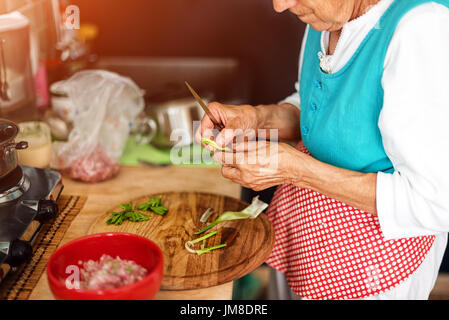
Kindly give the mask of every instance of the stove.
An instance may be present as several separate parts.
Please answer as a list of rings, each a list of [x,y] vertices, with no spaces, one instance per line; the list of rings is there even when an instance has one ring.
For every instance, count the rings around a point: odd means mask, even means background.
[[[51,221],[59,214],[56,202],[58,200],[63,188],[62,179],[61,175],[56,171],[23,166],[19,166],[6,176],[0,179],[0,282],[4,279],[11,270],[14,270],[27,262],[31,258],[33,251],[33,244],[43,224]]]

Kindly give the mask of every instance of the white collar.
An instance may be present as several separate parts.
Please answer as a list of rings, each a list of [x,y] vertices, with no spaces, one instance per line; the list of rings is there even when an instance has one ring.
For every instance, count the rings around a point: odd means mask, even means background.
[[[349,58],[353,55],[363,40],[367,35],[371,29],[375,27],[379,20],[393,2],[395,0],[380,0],[378,3],[370,7],[363,15],[344,24],[337,46],[333,55],[327,55],[329,44],[329,37],[330,33],[324,30],[321,34],[321,45],[320,64],[323,71],[330,73],[336,72],[344,66],[344,64],[350,59],[340,59],[340,57]]]

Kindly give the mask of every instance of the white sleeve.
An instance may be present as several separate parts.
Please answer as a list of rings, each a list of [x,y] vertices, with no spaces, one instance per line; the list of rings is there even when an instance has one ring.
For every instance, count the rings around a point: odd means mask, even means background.
[[[292,94],[281,101],[280,100],[279,104],[288,103],[293,105],[299,108],[300,110],[300,103],[299,86],[299,82],[296,82],[295,85],[295,89],[296,91]]]
[[[299,85],[299,81],[295,83],[294,89],[295,87],[295,92],[283,100],[278,104],[287,103],[294,105],[300,109],[300,104]],[[307,38],[309,27],[307,24],[303,38],[300,52],[299,63],[298,79],[300,79],[301,73],[304,54]]]
[[[384,105],[379,118],[379,125],[385,149],[395,168],[395,174],[378,173],[377,182],[377,207],[379,220],[383,234],[388,239],[437,234],[449,231],[449,8],[435,3],[430,3],[417,7],[406,14],[399,24],[390,44],[385,62],[382,83],[384,90]]]

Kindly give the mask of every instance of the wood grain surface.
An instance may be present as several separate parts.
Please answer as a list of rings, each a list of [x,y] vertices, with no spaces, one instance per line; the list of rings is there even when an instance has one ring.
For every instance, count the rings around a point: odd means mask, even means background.
[[[253,271],[263,263],[271,252],[274,242],[274,233],[271,225],[266,215],[262,214],[256,219],[252,219],[222,222],[210,231],[218,231],[217,235],[208,239],[207,247],[227,242],[227,247],[200,256],[188,252],[184,246],[185,242],[200,237],[193,234],[207,225],[200,222],[201,215],[209,208],[214,209],[214,214],[209,218],[208,223],[213,222],[223,211],[239,211],[245,208],[248,204],[235,198],[214,194],[198,192],[167,192],[169,193],[154,194],[128,200],[132,200],[134,204],[140,204],[155,196],[162,196],[162,204],[170,209],[164,217],[152,213],[149,221],[137,223],[126,221],[121,226],[107,225],[106,221],[112,216],[108,212],[121,210],[118,205],[106,212],[93,223],[89,230],[89,234],[105,232],[126,232],[140,235],[148,238],[155,242],[162,249],[164,256],[164,276],[161,290],[188,290],[206,288],[227,283],[243,276]]]
[[[63,177],[64,185],[63,195],[79,195],[88,197],[87,201],[84,206],[67,231],[62,241],[61,245],[87,234],[94,221],[116,204],[125,202],[126,200],[152,194],[177,191],[179,192],[186,191],[211,192],[239,199],[241,190],[240,186],[222,177],[220,168],[210,168],[191,166],[174,166],[159,168],[153,168],[142,166],[122,167],[119,173],[115,178],[101,183],[89,184]],[[154,299],[163,300],[212,300],[217,299],[228,300],[232,298],[233,281],[223,285],[208,288],[192,290],[169,291],[161,290]],[[54,299],[49,288],[45,272],[30,296],[30,300],[39,300]]]

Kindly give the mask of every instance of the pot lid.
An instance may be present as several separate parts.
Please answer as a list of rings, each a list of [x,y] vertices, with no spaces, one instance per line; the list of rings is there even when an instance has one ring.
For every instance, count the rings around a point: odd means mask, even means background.
[[[0,143],[6,141],[13,139],[18,135],[19,129],[17,125],[13,122],[8,120],[2,119],[0,119]]]

